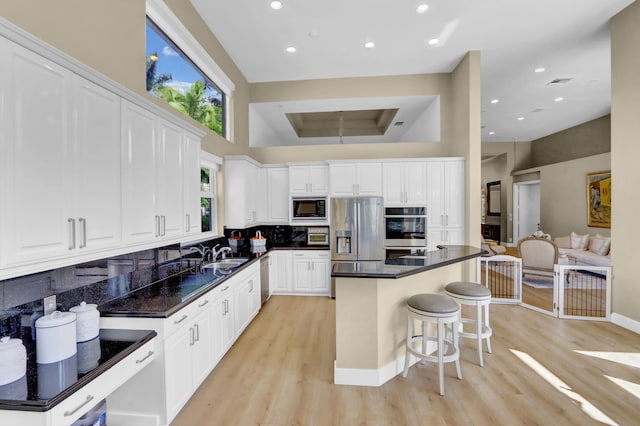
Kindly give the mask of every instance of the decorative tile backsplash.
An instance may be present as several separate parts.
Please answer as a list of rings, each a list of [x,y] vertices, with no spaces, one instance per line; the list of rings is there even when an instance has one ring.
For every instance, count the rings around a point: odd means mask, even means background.
[[[101,304],[122,296],[192,266],[194,262],[183,262],[188,259],[199,260],[199,253],[188,250],[179,244],[175,244],[148,250],[139,251],[25,276],[0,281],[0,336],[8,335],[19,337],[21,321],[33,314],[42,311],[42,298],[56,294],[57,309],[65,311],[81,302]],[[199,243],[210,247],[225,242],[224,237]]]

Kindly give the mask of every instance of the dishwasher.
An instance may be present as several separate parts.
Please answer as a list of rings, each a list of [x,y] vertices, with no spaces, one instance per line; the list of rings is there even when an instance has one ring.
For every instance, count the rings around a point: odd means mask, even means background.
[[[269,259],[268,255],[260,257],[260,272],[261,294],[261,304],[263,304],[267,301],[270,296],[269,283]]]

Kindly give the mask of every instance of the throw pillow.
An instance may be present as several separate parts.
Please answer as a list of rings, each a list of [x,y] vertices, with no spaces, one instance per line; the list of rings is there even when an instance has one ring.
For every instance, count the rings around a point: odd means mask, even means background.
[[[593,252],[599,255],[605,256],[609,253],[611,241],[610,237],[607,237],[596,234],[596,236],[591,238],[592,240],[589,245],[588,250]],[[593,244],[593,249],[592,247]]]
[[[566,236],[562,237],[558,237],[553,240],[558,248],[563,248],[570,249],[571,247],[571,237],[569,236]]]
[[[576,234],[575,232],[571,232],[571,248],[573,249],[584,250],[587,248],[589,241],[589,236],[588,234],[582,235]]]

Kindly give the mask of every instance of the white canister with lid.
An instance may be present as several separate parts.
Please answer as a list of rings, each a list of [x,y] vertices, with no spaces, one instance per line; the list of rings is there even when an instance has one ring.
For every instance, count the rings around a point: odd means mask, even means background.
[[[55,311],[36,320],[36,357],[37,363],[46,364],[60,361],[68,358],[76,354],[77,350],[76,345],[76,313]]]
[[[26,372],[26,350],[20,339],[12,339],[8,336],[0,338],[0,385],[5,385],[13,382],[24,376]]]
[[[93,339],[99,335],[99,331],[100,315],[96,304],[88,304],[83,301],[78,305],[70,308],[70,312],[76,313],[76,339],[78,343],[88,341]]]

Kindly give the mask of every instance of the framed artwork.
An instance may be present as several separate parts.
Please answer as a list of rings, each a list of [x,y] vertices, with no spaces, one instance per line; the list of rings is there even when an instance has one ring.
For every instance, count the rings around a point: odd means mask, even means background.
[[[611,170],[608,171],[596,172],[587,174],[587,198],[588,226],[591,227],[611,228]]]

